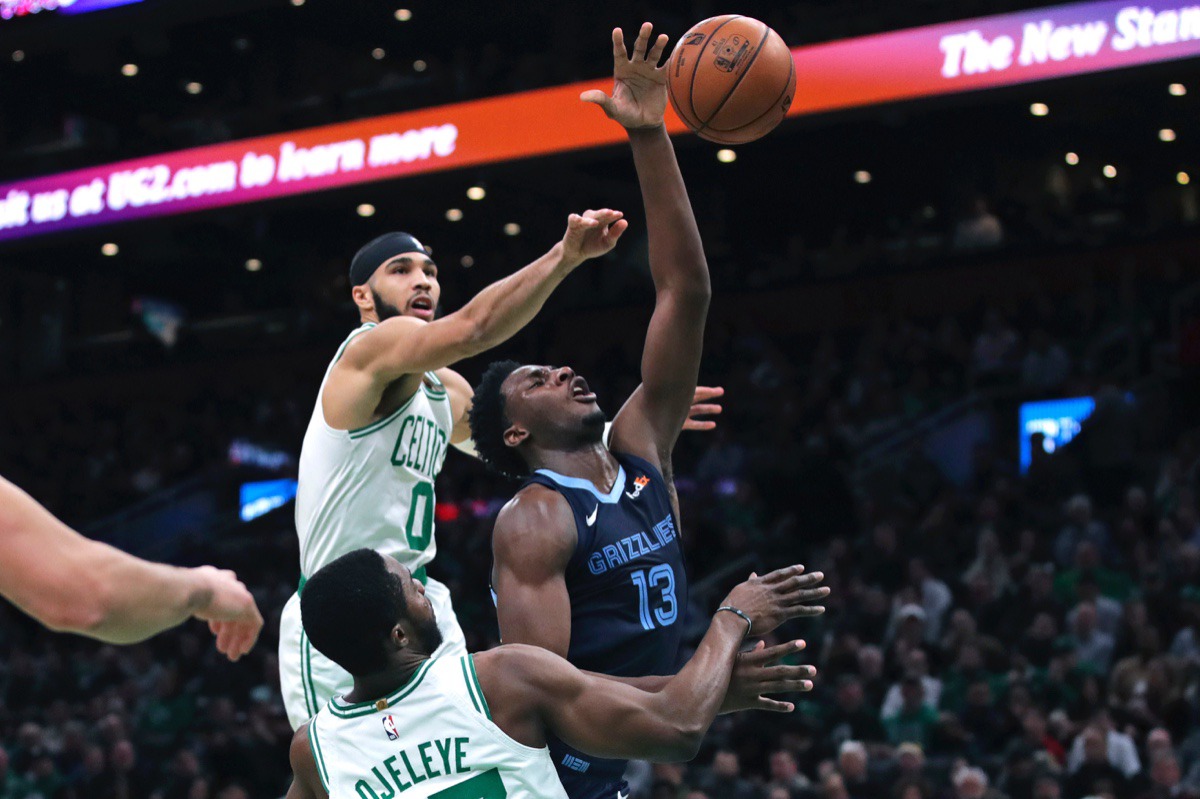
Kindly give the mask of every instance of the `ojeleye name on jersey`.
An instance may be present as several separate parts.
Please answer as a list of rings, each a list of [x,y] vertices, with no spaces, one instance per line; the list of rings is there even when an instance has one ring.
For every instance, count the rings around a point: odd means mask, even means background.
[[[404,791],[421,782],[438,776],[471,772],[470,766],[465,762],[467,756],[466,747],[471,741],[465,737],[435,739],[401,751],[389,757],[371,769],[374,780],[362,778],[355,783],[355,792],[364,799],[383,799]]]

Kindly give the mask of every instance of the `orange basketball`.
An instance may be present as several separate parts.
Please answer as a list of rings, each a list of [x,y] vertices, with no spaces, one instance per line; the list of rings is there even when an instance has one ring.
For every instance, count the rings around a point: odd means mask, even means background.
[[[669,97],[676,112],[692,130],[705,139],[722,144],[741,144],[760,138],[773,129],[783,120],[794,98],[796,79],[791,53],[781,37],[766,24],[748,16],[724,15],[701,21],[679,39],[670,57],[668,68]]]

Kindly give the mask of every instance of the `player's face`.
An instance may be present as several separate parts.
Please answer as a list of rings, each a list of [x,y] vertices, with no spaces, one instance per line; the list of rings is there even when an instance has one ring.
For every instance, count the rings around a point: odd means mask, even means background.
[[[605,417],[586,381],[569,367],[528,365],[517,368],[504,382],[506,416],[517,426],[521,426],[536,438],[540,436],[554,440],[565,434],[569,437],[597,433],[602,435]]]
[[[435,317],[440,295],[437,265],[424,253],[413,252],[401,254],[390,259],[379,267],[368,283],[380,321],[399,315],[411,316],[429,322]]]
[[[383,556],[388,570],[400,579],[406,602],[406,618],[400,620],[400,625],[412,640],[416,648],[428,654],[434,652],[442,642],[442,635],[437,625],[435,613],[431,602],[426,595],[424,585],[412,578],[410,570],[390,556]]]

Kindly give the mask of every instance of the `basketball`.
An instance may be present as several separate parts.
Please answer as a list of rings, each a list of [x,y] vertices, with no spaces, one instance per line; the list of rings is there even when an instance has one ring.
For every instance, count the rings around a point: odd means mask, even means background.
[[[724,15],[707,19],[692,27],[677,43],[670,57],[668,68],[669,97],[675,111],[691,129],[704,139],[721,144],[743,144],[760,138],[775,128],[785,117],[794,97],[796,78],[792,55],[782,38],[766,24],[754,18],[736,15]]]

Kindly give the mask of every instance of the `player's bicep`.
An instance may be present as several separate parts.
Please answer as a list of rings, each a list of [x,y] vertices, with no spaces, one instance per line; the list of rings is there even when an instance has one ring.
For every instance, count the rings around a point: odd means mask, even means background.
[[[460,313],[453,313],[443,318],[426,323],[410,317],[398,316],[386,320],[370,330],[357,336],[347,347],[340,362],[349,368],[367,372],[377,381],[387,383],[406,375],[438,370],[476,353],[479,339],[478,326],[468,317]]]
[[[564,575],[577,541],[574,518],[565,500],[557,493],[539,486],[532,486],[519,493],[501,512],[497,520],[493,537],[493,589],[496,596],[497,614],[502,642],[536,645],[561,655],[567,654],[571,632],[571,605]]]

